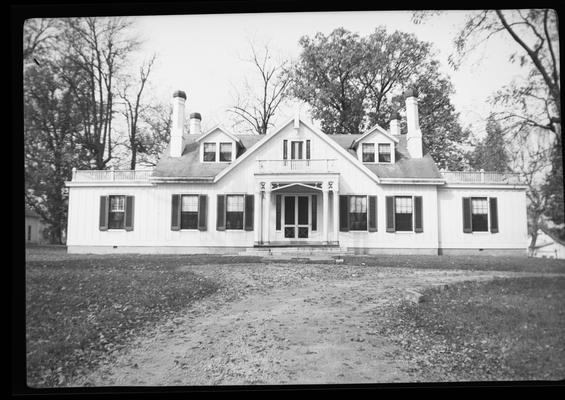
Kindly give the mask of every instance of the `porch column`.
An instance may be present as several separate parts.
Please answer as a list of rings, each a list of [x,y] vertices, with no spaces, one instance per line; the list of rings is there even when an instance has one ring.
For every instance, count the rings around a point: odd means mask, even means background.
[[[271,190],[270,183],[268,183],[266,188],[265,189],[265,199],[264,203],[265,203],[264,207],[266,214],[265,218],[266,222],[265,235],[265,243],[269,244],[270,240],[270,234],[271,228],[270,224],[271,204]]]
[[[261,190],[257,190],[254,194],[255,201],[254,199],[256,209],[254,215],[254,240],[255,244],[261,244],[262,226],[262,194]]]
[[[322,187],[323,201],[322,207],[323,209],[322,228],[323,228],[322,232],[323,234],[322,239],[326,245],[329,242],[328,237],[328,225],[329,221],[328,214],[329,216],[328,209],[328,190],[327,183],[324,182]]]
[[[338,230],[339,222],[339,193],[337,189],[334,189],[332,193],[333,201],[332,200],[333,216],[333,236],[332,234],[333,241],[337,244],[338,240],[339,242],[338,236],[339,228]]]

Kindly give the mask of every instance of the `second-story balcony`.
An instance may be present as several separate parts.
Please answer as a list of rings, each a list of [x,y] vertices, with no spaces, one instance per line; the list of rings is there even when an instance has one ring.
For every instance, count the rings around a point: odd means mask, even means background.
[[[329,173],[336,172],[336,159],[304,159],[298,160],[296,159],[292,160],[290,159],[284,160],[278,159],[280,160],[257,160],[258,166],[258,172],[267,173],[301,172],[322,173]]]
[[[486,184],[514,184],[518,185],[523,183],[520,180],[519,174],[515,173],[502,173],[482,171],[440,171],[447,183],[463,183]]]
[[[75,182],[148,182],[154,170],[116,170],[110,169],[108,170],[73,170],[72,181]]]

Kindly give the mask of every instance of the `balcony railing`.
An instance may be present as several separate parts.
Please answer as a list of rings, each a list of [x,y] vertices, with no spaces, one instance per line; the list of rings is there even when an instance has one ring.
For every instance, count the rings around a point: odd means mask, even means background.
[[[142,181],[148,181],[154,171],[150,170],[112,170],[114,169],[106,170],[78,170],[74,169],[72,179],[73,182],[88,182],[99,181],[103,182],[112,181],[122,182],[135,181],[137,182]]]
[[[459,171],[440,171],[447,183],[472,183],[503,184],[521,184],[519,174],[515,173],[504,173],[476,171],[471,172],[467,171],[463,172]]]
[[[311,159],[307,160],[303,159],[299,160],[278,160],[257,160],[259,172],[288,172],[292,171],[297,172],[335,172],[336,166],[336,159]]]

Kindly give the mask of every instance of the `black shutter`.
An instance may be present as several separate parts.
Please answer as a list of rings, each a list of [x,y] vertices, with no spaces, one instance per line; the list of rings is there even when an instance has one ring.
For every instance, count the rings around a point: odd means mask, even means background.
[[[217,195],[217,230],[219,231],[223,231],[226,229],[225,225],[225,195]]]
[[[349,231],[349,196],[347,195],[341,195],[339,196],[340,200],[339,202],[340,214],[340,231],[344,232]]]
[[[466,233],[472,233],[472,218],[471,211],[472,213],[471,206],[471,198],[463,198],[463,232]]]
[[[125,207],[125,230],[128,231],[132,231],[134,227],[134,196],[126,196]]]
[[[254,225],[254,195],[246,194],[245,197],[245,220],[244,229],[247,231],[253,231]]]
[[[423,232],[423,225],[422,204],[422,196],[415,196],[414,199],[414,222],[415,232],[419,233]]]
[[[283,160],[286,160],[288,157],[288,151],[287,146],[288,142],[287,140],[283,140]]]
[[[276,230],[279,231],[281,230],[281,206],[282,196],[280,195],[276,195]]]
[[[373,232],[377,231],[377,196],[369,196],[368,207],[368,230],[369,232]]]
[[[198,214],[198,229],[201,231],[206,231],[207,229],[207,195],[200,195],[199,197]]]
[[[498,233],[498,221],[497,202],[497,198],[493,197],[489,198],[490,204],[490,227],[491,233]]]
[[[389,232],[395,232],[395,218],[394,201],[395,197],[393,196],[387,196],[386,199],[386,231]]]
[[[306,140],[306,159],[309,160],[310,160],[311,156],[310,149],[310,140]]]
[[[316,231],[317,229],[317,195],[312,195],[311,202],[312,200],[311,213],[312,213],[311,220],[311,227],[312,231]]]
[[[107,196],[100,196],[100,204],[99,225],[99,230],[104,231],[108,230],[108,217],[109,197]]]
[[[180,230],[180,207],[181,209],[180,200],[181,196],[177,194],[173,194],[172,196],[171,209],[171,230],[176,231]]]

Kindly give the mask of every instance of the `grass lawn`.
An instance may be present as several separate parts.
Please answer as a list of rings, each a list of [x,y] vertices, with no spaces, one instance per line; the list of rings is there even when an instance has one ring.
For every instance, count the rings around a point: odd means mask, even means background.
[[[141,257],[120,257],[88,258],[53,261],[28,261],[26,271],[26,324],[28,384],[33,387],[50,387],[62,385],[72,377],[93,366],[102,358],[111,356],[112,352],[121,348],[129,337],[164,318],[168,317],[192,302],[212,293],[217,289],[217,285],[189,272],[177,272],[171,269],[179,264],[173,260],[162,262]]]
[[[427,371],[430,380],[478,381],[501,380],[558,380],[565,378],[565,276],[556,278],[542,277],[531,278],[497,279],[487,283],[471,282],[451,286],[444,290],[430,289],[424,292],[424,302],[417,305],[406,302],[397,308],[388,310],[385,323],[380,331],[405,349],[412,359],[416,360],[423,371]]]

